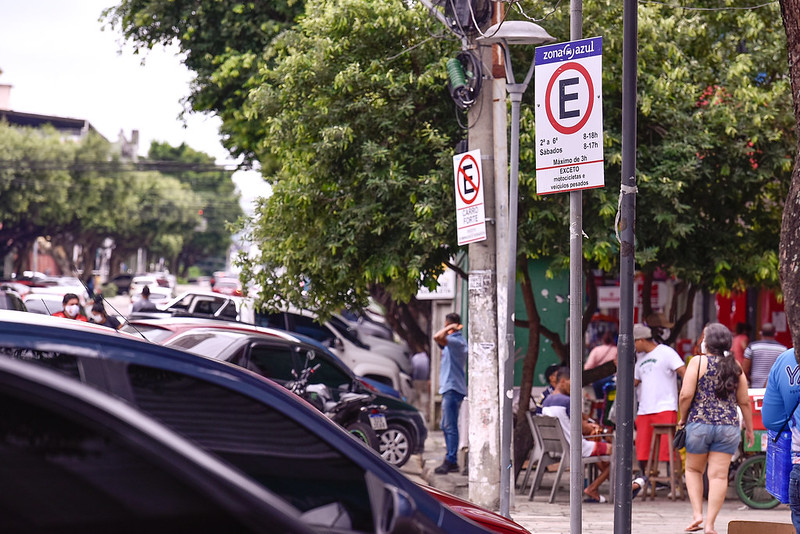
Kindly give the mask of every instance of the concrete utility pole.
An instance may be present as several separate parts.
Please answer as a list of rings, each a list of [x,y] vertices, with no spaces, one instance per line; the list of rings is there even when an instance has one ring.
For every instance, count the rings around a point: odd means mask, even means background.
[[[486,240],[469,245],[469,357],[468,361],[469,439],[469,500],[491,510],[499,507],[500,475],[499,427],[497,326],[495,206],[494,142],[493,127],[493,93],[491,84],[486,84],[469,112],[469,150],[481,150],[482,160],[485,214],[489,224]],[[488,47],[478,47],[483,65],[492,65],[492,50]]]

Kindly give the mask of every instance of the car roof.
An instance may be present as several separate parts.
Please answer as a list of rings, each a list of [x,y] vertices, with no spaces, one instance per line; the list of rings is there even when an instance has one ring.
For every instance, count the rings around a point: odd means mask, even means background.
[[[168,316],[168,317],[133,319],[128,322],[133,326],[148,326],[161,328],[178,332],[198,328],[210,328],[230,330],[240,330],[244,332],[261,334],[284,339],[295,342],[305,341],[300,337],[302,337],[286,331],[272,328],[256,326],[248,323],[200,317],[176,317]]]
[[[352,371],[342,360],[321,344],[312,339],[305,336],[290,334],[284,331],[276,330],[262,327],[242,328],[228,328],[214,324],[210,324],[187,329],[168,341],[169,344],[174,340],[187,335],[208,333],[215,332],[231,332],[252,339],[275,340],[297,346],[304,346],[307,348],[313,348],[322,352],[333,360],[344,369],[354,378],[357,378]]]

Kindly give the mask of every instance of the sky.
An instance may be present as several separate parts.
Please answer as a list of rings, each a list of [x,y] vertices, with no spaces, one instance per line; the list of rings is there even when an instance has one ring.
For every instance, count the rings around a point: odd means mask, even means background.
[[[182,63],[177,47],[160,47],[141,55],[134,55],[132,47],[123,43],[118,30],[104,29],[99,19],[103,9],[117,4],[112,0],[0,0],[0,84],[12,84],[9,107],[15,111],[88,120],[108,141],[116,141],[121,130],[129,140],[132,130],[138,130],[140,137],[140,155],[145,156],[152,140],[178,145],[184,142],[194,149],[211,155],[221,164],[234,163],[221,144],[218,129],[221,121],[215,116],[190,114],[185,123],[178,117],[183,109],[182,100],[187,96],[193,75]],[[269,188],[256,172],[236,172],[233,177],[242,193],[244,209],[249,212],[254,199],[268,194]]]

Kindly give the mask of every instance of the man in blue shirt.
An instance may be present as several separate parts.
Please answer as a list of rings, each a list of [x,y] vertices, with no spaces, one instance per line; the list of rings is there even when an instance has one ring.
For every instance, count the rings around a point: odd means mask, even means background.
[[[466,380],[466,362],[468,351],[467,344],[461,332],[463,327],[459,314],[451,313],[446,316],[445,325],[442,329],[434,334],[434,340],[442,349],[442,354],[439,378],[439,392],[442,396],[442,416],[440,425],[444,433],[446,448],[446,455],[442,464],[435,469],[435,473],[442,474],[458,471],[457,458],[457,452],[459,440],[458,423],[458,417],[461,404],[467,393]]]
[[[795,349],[793,348],[782,353],[775,361],[768,375],[765,394],[762,403],[762,421],[766,428],[775,431],[790,429],[792,437],[791,458],[793,466],[789,478],[789,502],[791,510],[791,518],[797,532],[800,532],[800,414],[797,409],[800,398],[800,366],[795,356]]]

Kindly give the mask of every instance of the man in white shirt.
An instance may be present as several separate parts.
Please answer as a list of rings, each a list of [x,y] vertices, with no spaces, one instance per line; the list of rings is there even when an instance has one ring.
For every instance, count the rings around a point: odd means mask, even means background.
[[[642,473],[649,477],[650,473],[644,473],[649,455],[653,429],[651,425],[660,423],[677,425],[678,391],[677,377],[683,377],[686,367],[680,356],[669,346],[657,343],[653,338],[651,329],[643,324],[635,324],[633,330],[635,349],[638,357],[634,372],[634,384],[637,388],[638,410],[635,422],[636,430],[636,453]],[[664,434],[660,447],[659,461],[669,461],[668,437]]]

